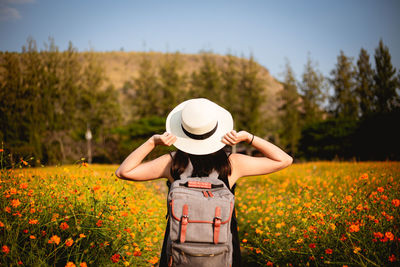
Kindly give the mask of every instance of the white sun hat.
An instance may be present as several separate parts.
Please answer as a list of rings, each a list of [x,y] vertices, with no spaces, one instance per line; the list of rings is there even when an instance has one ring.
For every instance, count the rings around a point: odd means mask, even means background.
[[[203,155],[212,153],[221,149],[226,145],[221,141],[224,135],[233,129],[233,119],[230,113],[225,109],[210,100],[203,98],[198,98],[185,101],[174,108],[169,114],[166,120],[166,131],[174,135],[178,138],[173,145],[180,150],[190,154],[199,155]]]

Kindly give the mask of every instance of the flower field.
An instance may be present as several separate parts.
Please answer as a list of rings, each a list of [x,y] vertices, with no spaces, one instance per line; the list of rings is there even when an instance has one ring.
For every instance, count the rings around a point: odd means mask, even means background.
[[[245,262],[250,266],[325,265],[340,266],[369,266],[398,265],[400,261],[400,211],[400,162],[339,163],[335,162],[317,162],[313,163],[295,164],[284,170],[264,177],[240,178],[236,191],[236,203],[241,243]],[[114,174],[117,166],[79,164],[57,167],[29,168],[28,163],[22,160],[20,169],[2,170],[0,178],[0,266],[148,266],[157,265],[166,223],[166,190],[165,181],[140,182],[136,183],[117,179]]]
[[[346,163],[319,162],[315,163],[297,164],[266,177],[244,178],[238,182],[238,198],[239,232],[243,233],[241,242],[248,254],[247,260],[261,266],[285,265],[294,266],[310,265],[321,266],[398,266],[400,254],[400,163],[386,162]]]

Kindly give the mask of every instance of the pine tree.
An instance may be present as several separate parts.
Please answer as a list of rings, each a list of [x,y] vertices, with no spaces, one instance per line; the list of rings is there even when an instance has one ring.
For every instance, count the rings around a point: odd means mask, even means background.
[[[262,123],[263,123],[260,109],[265,97],[264,93],[265,91],[264,86],[258,76],[259,72],[259,65],[254,60],[252,55],[249,59],[241,58],[240,62],[239,81],[239,90],[238,94],[240,102],[235,104],[240,106],[240,112],[241,116],[236,120],[238,131],[243,129],[251,132],[256,135],[264,135],[266,134],[263,128]]]
[[[295,155],[297,152],[297,148],[301,134],[300,118],[300,114],[299,110],[300,106],[299,99],[300,101],[300,95],[298,94],[297,83],[292,69],[288,61],[285,67],[284,79],[283,84],[283,89],[280,93],[280,99],[282,103],[279,109],[281,112],[280,119],[282,123],[280,138],[281,143],[288,151],[291,155]]]
[[[400,105],[400,99],[399,94],[395,91],[398,85],[398,81],[396,76],[396,69],[392,65],[391,60],[391,56],[388,47],[384,45],[382,40],[380,40],[378,48],[376,48],[375,53],[375,63],[376,71],[374,77],[375,84],[376,106],[377,112],[380,113],[389,112]]]
[[[331,99],[331,103],[333,107],[333,112],[336,117],[351,119],[356,119],[358,116],[358,105],[355,92],[355,73],[353,65],[350,58],[345,55],[343,51],[340,51],[340,55],[337,57],[337,61],[336,68],[330,72],[333,77],[330,81],[332,85],[334,90],[334,94]]]
[[[363,47],[360,51],[359,58],[357,62],[356,79],[356,91],[360,108],[361,116],[364,116],[370,114],[374,111],[374,90],[373,92],[374,84],[374,72],[369,61],[369,54]]]
[[[159,89],[161,92],[163,98],[158,101],[161,101],[161,114],[164,114],[164,116],[174,107],[179,103],[183,101],[185,93],[184,91],[185,81],[185,77],[178,72],[182,67],[181,59],[179,53],[171,54],[167,53],[164,57],[164,59],[159,68]]]
[[[240,111],[241,105],[239,105],[240,101],[239,92],[239,73],[237,63],[237,61],[233,55],[227,55],[224,59],[224,64],[221,69],[222,89],[222,101],[225,106],[228,107],[233,117],[235,122],[242,115]]]
[[[153,65],[149,57],[144,54],[141,63],[140,61],[139,71],[139,75],[133,81],[133,90],[135,94],[132,100],[133,106],[133,113],[132,117],[135,119],[151,116],[166,116],[162,112],[160,101],[162,97],[161,93],[159,89],[159,83],[157,74]]]
[[[321,106],[325,99],[325,80],[323,76],[313,65],[312,61],[309,56],[302,76],[302,81],[300,85],[302,102],[302,108],[303,112],[302,117],[303,124],[310,124],[322,120],[322,110]]]
[[[202,53],[202,65],[198,72],[193,72],[192,77],[191,89],[190,96],[194,98],[203,97],[215,102],[221,105],[222,96],[221,98],[222,92],[222,83],[220,75],[220,71],[218,66],[216,62],[216,56],[210,53]]]

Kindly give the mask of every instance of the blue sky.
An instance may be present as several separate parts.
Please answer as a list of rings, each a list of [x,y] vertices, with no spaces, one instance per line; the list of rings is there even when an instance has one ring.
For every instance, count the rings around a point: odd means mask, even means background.
[[[231,53],[235,55],[247,57],[251,54],[277,78],[281,80],[286,58],[287,58],[299,79],[309,55],[322,73],[327,77],[334,66],[341,49],[356,62],[361,46],[370,53],[372,64],[374,51],[381,38],[388,47],[392,56],[392,63],[398,71],[400,67],[400,1],[380,0],[332,0],[307,1],[303,0],[249,1],[215,1],[166,0],[162,1],[146,0],[139,1],[107,0],[72,0],[66,1],[44,0],[0,0],[0,51],[20,51],[29,35],[37,41],[39,49],[43,47],[49,36],[53,37],[57,46],[62,50],[66,48],[70,40],[79,51],[94,49],[96,51],[108,51],[124,49],[126,51],[151,51],[191,53],[197,53],[202,50],[210,50],[215,53],[224,54]]]

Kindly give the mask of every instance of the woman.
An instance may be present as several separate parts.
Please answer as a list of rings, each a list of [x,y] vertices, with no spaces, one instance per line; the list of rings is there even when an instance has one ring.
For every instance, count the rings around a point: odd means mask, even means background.
[[[128,180],[141,181],[166,178],[168,187],[175,180],[183,176],[204,177],[216,172],[218,176],[234,194],[235,186],[238,179],[245,176],[262,175],[278,171],[292,164],[292,158],[278,147],[263,139],[245,131],[237,132],[233,130],[233,120],[231,115],[228,111],[216,104],[204,98],[186,100],[173,109],[167,117],[165,134],[155,134],[128,156],[115,173],[119,178]],[[253,157],[235,153],[227,155],[223,148],[227,145],[233,146],[241,142],[246,142],[262,153],[265,157]],[[233,243],[233,266],[240,266],[240,250],[236,219],[233,214],[231,228]],[[166,154],[148,162],[142,163],[143,159],[158,145],[169,146],[173,145],[178,149],[176,153]],[[168,225],[167,227],[159,266],[167,266],[166,251],[166,238],[168,234]]]

